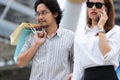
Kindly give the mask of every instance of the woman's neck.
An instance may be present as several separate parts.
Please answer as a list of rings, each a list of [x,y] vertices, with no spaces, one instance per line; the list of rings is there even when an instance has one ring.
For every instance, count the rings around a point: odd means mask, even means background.
[[[92,24],[90,28],[93,28],[91,29],[95,28],[93,27],[97,25],[98,21],[94,20],[92,20]]]

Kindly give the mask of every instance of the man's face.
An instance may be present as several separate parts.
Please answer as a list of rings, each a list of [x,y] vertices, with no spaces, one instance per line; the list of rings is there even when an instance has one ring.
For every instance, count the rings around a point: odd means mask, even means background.
[[[39,4],[37,7],[36,14],[36,18],[39,24],[40,23],[43,27],[47,27],[50,26],[54,21],[55,23],[55,17],[54,16],[48,8],[43,4]]]

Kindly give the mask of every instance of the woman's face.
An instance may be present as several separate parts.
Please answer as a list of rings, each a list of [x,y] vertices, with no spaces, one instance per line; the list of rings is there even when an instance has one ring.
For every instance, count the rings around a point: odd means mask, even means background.
[[[104,5],[104,0],[89,0],[89,2],[87,4],[87,11],[88,17],[92,19],[93,20],[99,20],[100,16],[99,13],[103,11],[101,10],[106,10],[105,3]]]

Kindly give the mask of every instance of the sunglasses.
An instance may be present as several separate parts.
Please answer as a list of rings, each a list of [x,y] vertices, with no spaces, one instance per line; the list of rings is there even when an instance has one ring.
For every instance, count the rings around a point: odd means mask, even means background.
[[[95,4],[95,6],[97,9],[101,9],[104,4],[105,6],[105,3],[97,2],[96,3],[92,2],[88,2],[86,3],[88,8],[92,8]]]

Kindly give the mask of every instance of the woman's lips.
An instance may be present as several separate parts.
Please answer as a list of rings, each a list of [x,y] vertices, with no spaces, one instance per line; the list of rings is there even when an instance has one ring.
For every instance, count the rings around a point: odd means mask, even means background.
[[[92,16],[93,15],[99,14],[96,12],[91,12]]]

